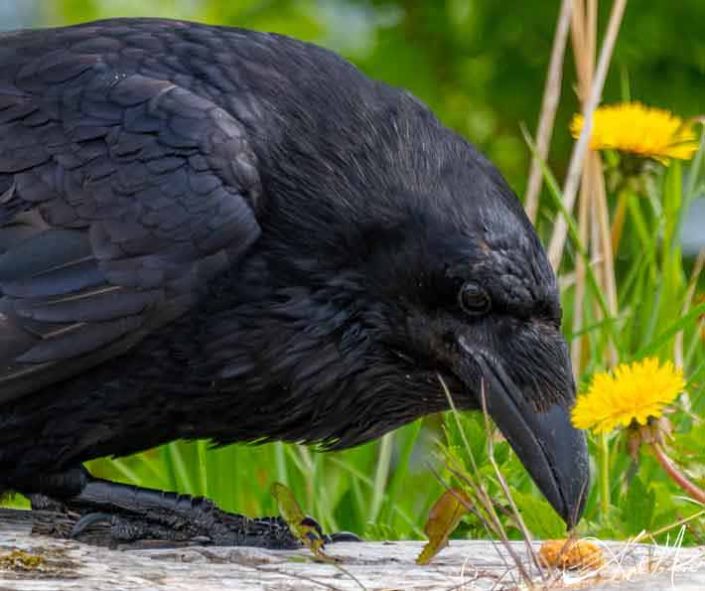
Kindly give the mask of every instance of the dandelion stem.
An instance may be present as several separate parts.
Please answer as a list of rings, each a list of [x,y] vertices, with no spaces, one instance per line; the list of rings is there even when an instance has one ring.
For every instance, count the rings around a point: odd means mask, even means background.
[[[667,455],[662,447],[659,443],[653,442],[651,446],[654,452],[655,457],[663,469],[676,484],[684,490],[687,494],[700,503],[705,504],[705,491],[688,479],[686,475],[679,470]]]
[[[609,467],[609,447],[607,434],[603,433],[600,437],[599,470],[600,502],[600,507],[603,519],[606,521],[608,517],[610,505],[610,490]]]

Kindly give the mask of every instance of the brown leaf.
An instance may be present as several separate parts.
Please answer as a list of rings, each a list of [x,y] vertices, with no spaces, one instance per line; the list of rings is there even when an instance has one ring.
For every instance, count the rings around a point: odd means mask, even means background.
[[[429,540],[417,558],[416,563],[422,565],[428,564],[437,553],[448,544],[448,538],[458,525],[461,519],[468,511],[467,507],[470,503],[470,499],[461,489],[453,488],[445,491],[432,507],[425,525],[424,530]]]

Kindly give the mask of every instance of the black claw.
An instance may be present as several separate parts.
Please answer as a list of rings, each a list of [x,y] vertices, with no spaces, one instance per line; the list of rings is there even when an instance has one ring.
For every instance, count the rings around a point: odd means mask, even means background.
[[[70,538],[76,538],[91,526],[97,523],[105,522],[109,525],[113,525],[113,517],[111,514],[100,512],[93,512],[82,516],[74,525],[70,533]]]
[[[330,534],[325,536],[325,543],[350,542],[362,542],[364,539],[351,532],[343,531]]]
[[[301,525],[313,528],[320,538],[325,538],[322,528],[318,522],[313,518],[309,516],[305,516],[301,521]]]

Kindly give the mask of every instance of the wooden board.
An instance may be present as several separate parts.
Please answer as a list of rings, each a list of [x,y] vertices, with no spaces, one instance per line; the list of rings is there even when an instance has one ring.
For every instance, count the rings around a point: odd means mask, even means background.
[[[357,590],[495,590],[525,588],[519,569],[505,548],[488,540],[452,541],[429,566],[416,566],[415,559],[423,544],[415,541],[330,544],[327,552],[343,560],[339,566],[314,562],[307,551],[276,551],[251,548],[196,547],[135,549],[110,549],[31,533],[32,523],[27,512],[0,510],[0,591],[96,591],[121,590],[221,591],[225,589],[243,591]],[[705,548],[682,549],[630,544],[603,543],[608,564],[598,572],[545,574],[544,588],[620,590],[705,590]],[[532,564],[524,544],[516,541],[511,548],[541,589],[541,575]],[[8,552],[20,549],[26,554],[15,553],[18,563],[11,567]]]

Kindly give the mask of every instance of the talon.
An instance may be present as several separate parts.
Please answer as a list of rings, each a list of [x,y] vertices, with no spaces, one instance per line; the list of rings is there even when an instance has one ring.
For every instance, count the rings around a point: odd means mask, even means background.
[[[107,513],[98,512],[94,512],[82,516],[74,525],[69,536],[71,538],[76,538],[91,526],[97,523],[104,522],[112,525],[113,516]]]
[[[323,532],[322,528],[318,522],[313,518],[309,516],[305,516],[300,523],[303,526],[309,527],[313,528],[318,535],[319,538],[324,539],[326,537]]]
[[[362,538],[351,532],[343,531],[330,534],[325,536],[326,543],[349,542],[361,542],[364,540]]]

